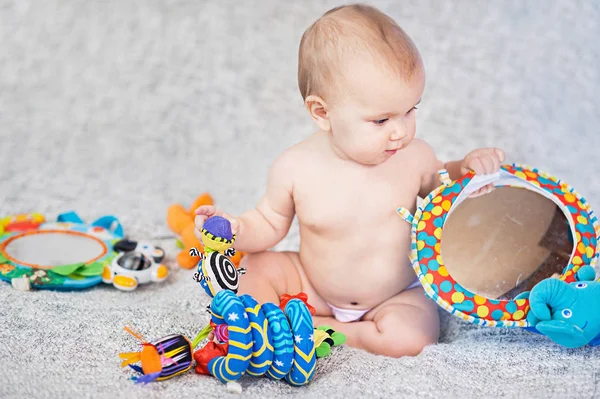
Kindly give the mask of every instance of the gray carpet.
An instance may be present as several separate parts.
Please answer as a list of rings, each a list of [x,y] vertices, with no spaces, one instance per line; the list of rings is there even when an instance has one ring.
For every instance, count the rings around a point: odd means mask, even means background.
[[[235,214],[253,205],[264,190],[268,165],[282,150],[311,133],[314,128],[302,106],[296,83],[297,44],[305,27],[337,1],[281,2],[277,1],[0,1],[0,214],[39,211],[51,217],[72,208],[88,221],[105,214],[118,215],[131,238],[152,238],[168,233],[164,219],[168,205],[177,201],[187,206],[202,191],[210,191],[223,208]],[[420,46],[427,67],[428,85],[418,116],[418,135],[432,143],[442,159],[460,157],[477,146],[503,146],[511,162],[529,163],[561,177],[586,196],[594,209],[600,209],[600,180],[595,161],[600,143],[600,67],[600,2],[583,1],[381,1],[372,2],[396,18]],[[23,398],[135,397],[154,398],[186,397],[207,398],[230,395],[218,380],[190,373],[171,380],[142,387],[129,382],[130,372],[119,368],[118,352],[134,350],[136,342],[121,329],[129,321],[151,339],[171,333],[195,334],[207,321],[207,298],[191,279],[192,272],[176,267],[174,241],[156,240],[167,249],[172,276],[165,284],[146,286],[129,295],[106,286],[79,293],[19,292],[0,284],[0,397]],[[244,397],[548,397],[598,397],[600,393],[600,351],[588,348],[568,350],[521,331],[474,327],[443,314],[442,340],[415,358],[387,359],[344,347],[318,363],[315,379],[308,387],[297,388],[263,379],[243,378]],[[298,249],[297,225],[278,249]]]

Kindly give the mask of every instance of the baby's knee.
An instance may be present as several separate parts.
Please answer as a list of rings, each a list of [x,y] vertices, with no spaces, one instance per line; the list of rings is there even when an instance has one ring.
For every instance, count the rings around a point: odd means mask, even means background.
[[[390,328],[391,323],[387,323],[386,329],[382,330],[382,341],[384,342],[386,355],[396,358],[406,356],[416,356],[420,354],[426,346],[438,344],[439,336],[439,323],[431,322],[427,322],[427,320],[412,320],[416,323],[409,323],[405,320],[396,320],[398,327]]]
[[[406,356],[416,356],[420,354],[425,347],[436,344],[438,341],[433,334],[422,333],[415,331],[413,335],[400,335],[391,333],[387,334],[388,336],[384,337],[385,347],[383,351],[383,354],[391,357],[398,358]]]

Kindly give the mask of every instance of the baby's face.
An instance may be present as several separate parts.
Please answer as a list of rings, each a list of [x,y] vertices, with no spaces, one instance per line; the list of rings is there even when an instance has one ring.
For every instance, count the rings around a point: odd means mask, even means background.
[[[342,93],[337,93],[336,99],[328,111],[334,146],[346,157],[362,164],[371,165],[381,164],[410,144],[415,135],[416,125],[415,106],[420,102],[425,83],[425,73],[420,67],[407,82],[384,69],[368,63],[359,63],[347,75]]]

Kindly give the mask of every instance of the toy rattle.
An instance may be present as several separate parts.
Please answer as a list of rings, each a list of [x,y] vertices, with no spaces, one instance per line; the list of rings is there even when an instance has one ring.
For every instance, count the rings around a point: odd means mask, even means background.
[[[138,332],[131,327],[127,326],[123,329],[141,342],[142,350],[138,352],[132,352],[120,353],[119,356],[122,360],[121,367],[129,366],[142,376],[131,377],[134,382],[146,384],[155,381],[159,381],[168,379],[186,372],[192,367],[193,357],[192,351],[198,344],[203,339],[210,333],[210,327],[203,329],[193,341],[180,334],[171,334],[153,341],[149,342]],[[141,362],[141,367],[133,364],[138,362]]]

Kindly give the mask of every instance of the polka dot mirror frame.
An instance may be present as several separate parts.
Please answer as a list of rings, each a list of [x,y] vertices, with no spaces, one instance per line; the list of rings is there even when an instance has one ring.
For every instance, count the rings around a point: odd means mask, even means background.
[[[414,270],[424,288],[426,295],[434,300],[445,310],[466,321],[485,326],[508,327],[529,327],[526,316],[530,308],[528,299],[515,299],[511,300],[491,299],[474,294],[456,282],[445,267],[441,254],[441,244],[445,220],[452,210],[471,193],[486,185],[520,187],[535,191],[555,202],[569,220],[574,241],[573,251],[569,262],[559,279],[569,282],[576,281],[575,273],[583,265],[595,266],[598,257],[597,246],[600,230],[598,222],[588,203],[572,188],[564,182],[537,169],[518,164],[502,165],[498,173],[492,175],[480,176],[470,172],[454,182],[449,179],[447,171],[443,170],[439,172],[442,184],[425,198],[412,216],[406,208],[398,208],[397,213],[408,222],[412,224],[411,234],[412,240],[410,259]]]

